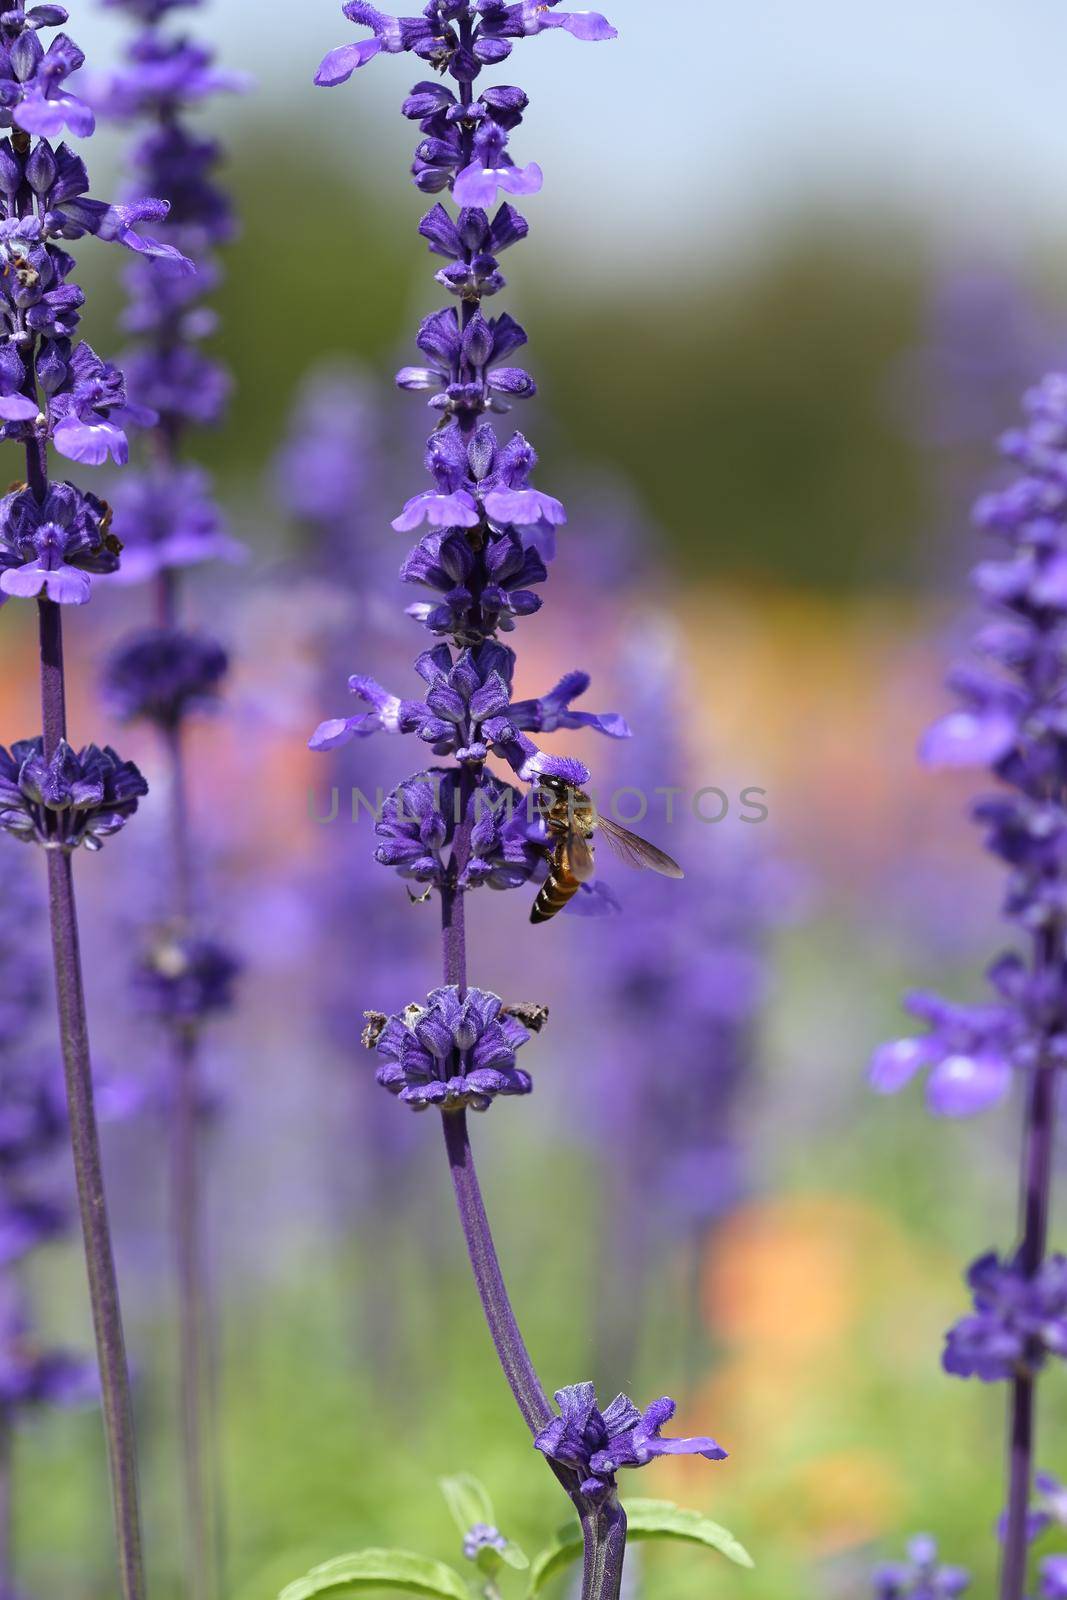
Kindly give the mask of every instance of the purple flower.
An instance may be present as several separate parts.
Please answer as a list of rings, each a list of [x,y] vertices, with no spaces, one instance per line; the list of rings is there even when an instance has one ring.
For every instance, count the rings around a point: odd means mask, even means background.
[[[91,577],[116,571],[122,546],[110,531],[111,515],[109,507],[97,497],[66,482],[51,482],[41,503],[29,488],[18,488],[0,500],[0,591],[5,596],[46,597],[58,603],[83,604],[91,597]]]
[[[83,67],[85,56],[65,33],[56,34],[46,50],[40,42],[34,20],[20,13],[7,13],[5,33],[10,30],[16,34],[12,41],[6,37],[0,45],[0,126],[11,126],[12,122],[28,133],[51,137],[58,136],[66,126],[79,137],[86,137],[94,131],[95,119],[89,107],[63,87],[66,79]],[[56,25],[54,18],[40,24],[44,26]],[[47,8],[57,15],[62,8]]]
[[[928,1073],[926,1091],[928,1108],[936,1115],[956,1117],[969,1116],[983,1111],[1003,1100],[1010,1090],[1016,1056],[1026,1039],[1026,1030],[1017,1010],[1009,1005],[957,1006],[930,994],[916,993],[907,998],[907,1009],[927,1022],[931,1031],[925,1037],[901,1039],[881,1046],[871,1060],[869,1074],[872,1085],[881,1094],[898,1093],[920,1070]]]
[[[607,1497],[614,1491],[616,1471],[623,1467],[641,1467],[660,1457],[675,1455],[699,1455],[709,1460],[725,1460],[727,1453],[711,1438],[662,1439],[660,1430],[675,1415],[676,1402],[666,1397],[656,1400],[642,1413],[625,1394],[619,1394],[602,1413],[598,1408],[593,1383],[586,1382],[561,1389],[554,1395],[561,1414],[537,1434],[534,1444],[547,1458],[580,1474],[582,1494],[594,1500]]]
[[[96,1399],[99,1391],[95,1372],[91,1364],[64,1352],[45,1351],[33,1340],[25,1301],[13,1282],[0,1281],[0,1407],[7,1411],[46,1404],[63,1407],[88,1404]]]
[[[113,528],[123,545],[123,562],[115,581],[121,583],[143,582],[161,572],[214,560],[238,561],[244,559],[244,548],[226,534],[224,518],[212,494],[208,476],[196,467],[181,467],[124,475],[116,494]]]
[[[1067,1600],[1067,1555],[1055,1554],[1044,1558],[1040,1563],[1039,1569],[1041,1586],[1040,1590],[1041,1600]]]
[[[126,276],[130,299],[123,324],[143,341],[125,361],[130,393],[138,404],[157,414],[170,439],[189,426],[215,426],[224,414],[231,388],[228,371],[200,347],[216,326],[215,314],[200,302],[216,285],[219,275],[213,249],[233,236],[234,222],[230,199],[214,178],[222,154],[221,145],[186,126],[186,113],[217,93],[241,92],[248,86],[245,76],[217,68],[211,50],[186,36],[168,36],[160,29],[169,7],[150,4],[133,11],[146,25],[130,43],[124,64],[101,92],[101,110],[115,119],[145,121],[130,154],[134,186],[129,198],[135,206],[142,194],[166,193],[170,202],[160,251],[172,259],[141,260]],[[179,267],[194,261],[197,275],[190,280]]]
[[[586,727],[620,739],[630,736],[626,722],[615,713],[601,714],[570,711],[571,702],[590,686],[587,673],[571,673],[543,698],[511,703],[514,652],[494,640],[486,640],[474,650],[468,648],[455,656],[448,646],[441,644],[417,658],[416,669],[428,686],[425,701],[402,700],[368,677],[353,676],[348,688],[372,709],[350,719],[334,719],[321,724],[309,742],[313,750],[332,750],[354,738],[382,731],[416,734],[440,756],[454,754],[462,762],[483,763],[491,752],[508,759],[524,779],[552,774],[554,758],[543,756],[522,733]]]
[[[970,1588],[970,1574],[963,1569],[939,1564],[937,1543],[929,1535],[921,1535],[910,1540],[907,1562],[886,1564],[877,1568],[872,1576],[874,1600],[953,1600]]]
[[[175,629],[155,629],[139,634],[113,651],[105,665],[102,688],[105,698],[116,715],[125,721],[146,718],[165,728],[173,728],[190,712],[213,708],[228,669],[228,658],[224,648],[211,638]]]
[[[7,1181],[57,1148],[66,1139],[67,1111],[62,1079],[56,1071],[43,1069],[40,1059],[24,1050],[19,1053],[0,1053],[0,1174]]]
[[[130,412],[123,374],[112,364],[102,362],[87,343],[81,342],[69,357],[64,382],[49,401],[49,417],[55,447],[61,455],[85,465],[100,466],[111,456],[117,464],[124,465],[129,458],[126,432],[111,419],[114,411],[124,418]],[[154,422],[154,416],[134,411],[134,420]]]
[[[386,1018],[378,1013],[369,1013],[363,1044],[376,1050],[383,1063],[376,1075],[378,1083],[418,1112],[433,1106],[447,1112],[466,1108],[484,1112],[498,1095],[527,1095],[532,1089],[531,1077],[516,1066],[516,1052],[531,1036],[530,1030],[493,994],[472,988],[462,999],[455,985],[432,990],[425,1005],[410,1004],[402,1014]]]
[[[242,965],[225,946],[215,940],[174,927],[157,930],[143,958],[136,967],[133,980],[134,994],[145,1012],[163,1022],[177,1026],[195,1024],[210,1015],[224,1012],[232,1008],[235,983]]]
[[[220,93],[239,93],[247,90],[250,80],[244,75],[215,67],[213,53],[205,46],[185,37],[166,38],[148,30],[135,38],[129,49],[127,64],[112,76],[101,99],[100,109],[107,116],[127,119],[152,115],[168,117],[176,111]]]
[[[1027,1517],[1027,1540],[1032,1543],[1053,1526],[1067,1528],[1067,1490],[1054,1475],[1039,1471],[1034,1474],[1033,1490]],[[1007,1514],[1003,1513],[998,1522],[998,1538],[1003,1541],[1007,1530]]]
[[[332,87],[347,81],[353,73],[382,53],[413,52],[440,71],[447,71],[461,83],[475,78],[482,65],[499,63],[511,53],[511,39],[532,36],[551,28],[563,29],[583,42],[616,38],[616,30],[596,12],[554,12],[559,0],[525,0],[520,5],[499,0],[431,0],[422,17],[393,18],[361,0],[350,0],[341,8],[348,19],[371,29],[372,36],[330,51],[320,65],[314,81],[321,87]],[[469,43],[462,38],[460,27],[469,29]]]
[[[949,1330],[943,1358],[944,1370],[954,1376],[977,1377],[985,1382],[1001,1381],[1041,1369],[1049,1354],[1067,1358],[1067,1256],[1051,1255],[1034,1274],[1027,1276],[1014,1262],[1003,1262],[992,1252],[975,1261],[966,1277],[974,1297],[975,1311]]]
[[[462,815],[459,771],[454,768],[432,768],[405,781],[385,799],[375,831],[380,842],[374,856],[380,864],[395,868],[402,877],[439,888],[446,878],[448,854]],[[463,891],[484,884],[493,889],[510,889],[529,881],[538,864],[539,854],[530,841],[524,798],[514,789],[485,773],[468,802],[467,817],[471,823],[471,855],[457,882]]]
[[[508,314],[488,319],[478,310],[462,329],[455,310],[450,307],[425,319],[418,338],[419,347],[434,365],[404,367],[397,375],[397,386],[408,391],[436,390],[429,406],[446,414],[510,410],[510,400],[533,397],[537,387],[531,376],[521,368],[502,363],[527,340],[525,332]],[[502,278],[489,289],[489,279],[495,272],[495,259],[490,267],[490,257],[474,257],[470,263],[464,259],[461,272],[445,269],[438,277],[451,291],[467,298],[469,289],[476,286],[479,296],[503,286]],[[492,233],[484,211],[462,212],[457,229],[466,222],[466,231]],[[454,467],[456,483],[469,473],[470,461],[458,450],[447,464]],[[432,456],[426,463],[432,471],[437,463]],[[473,285],[471,274],[480,280]]]
[[[518,618],[534,614],[543,603],[531,588],[547,581],[547,568],[538,551],[526,547],[521,537],[513,530],[498,536],[490,532],[479,557],[460,533],[428,534],[409,554],[400,571],[402,581],[439,591],[442,599],[433,603],[418,602],[408,607],[408,614],[435,635],[447,635],[464,640],[495,631],[512,632]]]
[[[135,764],[122,761],[110,747],[87,746],[77,753],[62,740],[49,761],[45,759],[41,737],[15,742],[9,750],[0,745],[0,827],[20,839],[69,852],[80,846],[96,851],[135,814],[140,800],[149,788]]]
[[[62,1235],[68,1226],[69,1216],[64,1207],[49,1199],[16,1195],[0,1196],[0,1268],[9,1267],[40,1246]]]
[[[463,1541],[463,1553],[465,1558],[476,1563],[482,1550],[491,1550],[502,1553],[508,1549],[508,1542],[504,1535],[495,1527],[485,1523],[476,1523],[471,1526]]]

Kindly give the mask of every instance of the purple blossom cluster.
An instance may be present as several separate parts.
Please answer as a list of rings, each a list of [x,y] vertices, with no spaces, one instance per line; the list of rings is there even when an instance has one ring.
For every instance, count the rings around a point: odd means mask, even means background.
[[[168,259],[135,263],[127,275],[128,302],[122,323],[136,342],[124,361],[131,396],[154,413],[167,448],[157,453],[151,469],[127,477],[115,508],[115,530],[131,552],[124,574],[129,582],[216,558],[233,559],[239,551],[227,535],[203,472],[178,462],[174,446],[188,428],[217,426],[224,416],[232,385],[226,368],[203,348],[217,327],[216,314],[204,301],[219,282],[218,248],[232,238],[235,226],[230,198],[213,176],[222,154],[219,142],[190,129],[187,114],[217,94],[243,91],[245,78],[217,67],[208,48],[184,34],[170,34],[165,26],[172,11],[200,0],[172,0],[171,4],[146,4],[141,0],[108,0],[139,24],[123,65],[100,90],[101,113],[139,128],[129,157],[134,187],[165,191],[171,204],[162,234],[173,254],[195,262],[195,276],[182,275]]]
[[[61,5],[43,5],[7,10],[0,19],[0,125],[10,130],[0,146],[0,438],[20,443],[41,462],[50,443],[60,455],[87,466],[128,459],[127,426],[155,422],[154,410],[130,401],[123,373],[76,336],[85,294],[70,278],[76,262],[62,244],[89,234],[121,244],[186,282],[192,265],[173,244],[142,236],[135,229],[140,221],[162,222],[168,211],[166,201],[136,197],[121,205],[91,199],[86,165],[66,142],[54,142],[65,126],[78,137],[93,132],[94,114],[65,84],[84,63],[83,54],[65,33],[57,33],[45,49],[40,33],[62,26],[68,15]],[[0,603],[12,595],[80,605],[89,599],[92,576],[116,571],[121,546],[110,530],[110,512],[100,499],[62,481],[31,492],[18,486],[0,502]]]
[[[949,1331],[942,1364],[949,1374],[995,1382],[1038,1372],[1050,1355],[1067,1359],[1067,1257],[1053,1254],[1044,1261],[1036,1272],[1028,1275],[1015,1262],[1003,1261],[992,1251],[974,1263],[966,1276],[976,1304],[974,1314],[962,1319]]]
[[[191,933],[180,925],[156,930],[133,974],[134,994],[143,1012],[172,1027],[193,1027],[210,1016],[228,1011],[233,1004],[235,984],[241,970],[239,962],[224,944],[203,935]]]
[[[654,1401],[643,1413],[626,1394],[620,1394],[602,1411],[598,1408],[594,1386],[586,1381],[560,1390],[554,1395],[560,1414],[536,1435],[535,1447],[549,1459],[574,1470],[581,1478],[581,1492],[595,1502],[614,1492],[616,1472],[622,1467],[637,1468],[664,1456],[697,1455],[713,1461],[726,1460],[727,1453],[714,1439],[703,1437],[677,1439],[663,1438],[660,1431],[675,1414],[677,1404],[667,1396]]]
[[[1002,788],[975,803],[973,815],[984,831],[986,848],[1003,862],[1009,875],[1003,913],[1031,940],[1054,942],[1064,912],[1063,882],[1067,851],[1067,807],[1062,790],[1067,769],[1067,727],[1063,726],[1064,642],[1067,619],[1067,377],[1052,374],[1026,396],[1027,424],[1002,438],[1002,451],[1018,470],[1011,483],[979,500],[975,514],[979,526],[1007,546],[1004,556],[979,563],[972,576],[989,616],[974,640],[981,665],[956,671],[950,680],[963,704],[931,727],[922,744],[923,759],[934,765],[989,767]],[[908,1005],[929,1024],[929,1035],[883,1046],[872,1063],[872,1081],[883,1092],[894,1092],[919,1071],[927,1069],[930,1107],[940,1114],[967,1115],[1004,1098],[1014,1078],[1067,1060],[1067,1001],[1057,960],[1043,958],[1032,964],[1013,952],[1000,957],[988,971],[998,1001],[984,1006],[958,1006],[927,995],[914,996]]]
[[[906,1561],[883,1564],[873,1574],[873,1600],[952,1600],[968,1591],[971,1584],[970,1574],[962,1568],[943,1564],[939,1561],[937,1543],[928,1535],[918,1535],[909,1542]]]
[[[9,750],[0,745],[0,828],[15,838],[42,845],[47,849],[69,852],[81,846],[93,851],[101,849],[105,840],[123,828],[149,789],[137,766],[121,760],[112,748],[91,745],[78,752],[62,740],[50,758],[45,757],[43,738],[15,742]]]
[[[350,687],[371,710],[351,719],[332,719],[315,731],[311,748],[330,749],[342,740],[380,730],[417,733],[439,754],[453,754],[478,772],[490,752],[502,756],[525,784],[550,776],[580,786],[590,775],[580,761],[541,752],[528,733],[588,725],[616,737],[629,732],[621,718],[570,712],[570,703],[588,686],[587,676],[575,672],[541,700],[512,703],[513,654],[495,638],[542,605],[535,589],[544,582],[566,512],[560,500],[531,484],[537,453],[519,431],[502,441],[486,413],[503,413],[536,390],[533,379],[509,360],[526,342],[526,333],[510,315],[486,316],[481,303],[505,287],[497,257],[527,235],[528,223],[506,202],[490,217],[498,190],[530,194],[541,186],[539,167],[517,168],[506,150],[507,136],[519,123],[528,100],[519,88],[495,87],[475,96],[472,86],[485,65],[506,60],[514,40],[558,26],[587,39],[615,37],[604,18],[563,16],[551,8],[434,2],[419,19],[394,19],[360,3],[343,7],[349,20],[371,28],[373,37],[331,52],[319,69],[318,83],[335,86],[379,53],[412,52],[458,83],[458,95],[442,83],[418,83],[402,109],[426,134],[416,153],[413,179],[422,192],[450,191],[460,210],[454,219],[439,201],[418,225],[432,252],[447,259],[436,279],[458,302],[424,318],[416,342],[426,365],[401,369],[397,381],[402,389],[427,391],[439,422],[426,447],[425,464],[433,486],[408,498],[392,527],[403,534],[428,527],[401,565],[401,580],[435,592],[437,599],[412,604],[407,613],[445,642],[420,656],[416,668],[428,686],[424,704],[399,698],[364,676],[350,678]]]
[[[108,0],[138,24],[122,65],[99,90],[98,105],[103,114],[137,129],[129,162],[134,186],[163,186],[171,203],[163,232],[172,256],[136,262],[127,275],[128,302],[122,322],[136,342],[124,360],[131,394],[158,419],[158,446],[147,469],[126,474],[116,498],[113,525],[127,552],[118,576],[125,582],[150,580],[155,584],[157,624],[121,641],[105,664],[102,687],[106,702],[121,719],[149,721],[164,737],[174,766],[172,805],[184,804],[182,729],[189,716],[215,709],[229,668],[228,652],[212,637],[179,624],[177,578],[183,570],[210,560],[239,557],[205,473],[181,459],[178,450],[188,429],[220,423],[230,391],[229,373],[203,346],[216,329],[216,315],[204,301],[220,279],[216,252],[236,231],[231,202],[214,177],[222,153],[218,142],[190,130],[187,115],[215,94],[242,91],[246,80],[217,66],[209,49],[184,33],[168,32],[170,12],[200,0],[147,3],[143,0]],[[238,962],[192,926],[190,865],[185,848],[172,866],[183,927],[156,929],[150,941],[154,954],[134,968],[134,985],[140,1000],[155,1016],[184,1024],[228,1006]],[[172,257],[195,263],[193,276],[176,271]],[[185,817],[174,822],[177,835],[188,830]]]
[[[386,797],[375,831],[380,842],[374,854],[378,863],[395,868],[401,877],[440,889],[449,881],[451,852],[459,828],[464,827],[469,837],[469,856],[455,878],[460,891],[484,885],[496,889],[511,889],[529,881],[541,861],[525,819],[523,798],[518,791],[487,774],[482,784],[464,798],[456,768],[431,768],[404,781]]]
[[[370,1012],[363,1044],[376,1050],[383,1063],[376,1074],[378,1083],[418,1112],[434,1106],[443,1111],[465,1108],[484,1112],[498,1095],[526,1095],[532,1090],[532,1078],[516,1065],[516,1051],[531,1038],[531,1029],[520,1017],[539,1030],[547,1015],[505,1007],[498,996],[472,988],[462,997],[456,986],[445,986],[430,993],[426,1005],[411,1004],[403,1014],[386,1018]]]

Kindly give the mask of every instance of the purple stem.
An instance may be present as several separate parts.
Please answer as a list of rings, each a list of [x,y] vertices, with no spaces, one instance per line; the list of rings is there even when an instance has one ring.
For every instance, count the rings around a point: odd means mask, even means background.
[[[204,1413],[207,1394],[205,1348],[206,1298],[202,1267],[201,1220],[199,1200],[197,1040],[193,1029],[178,1027],[173,1032],[172,1087],[171,1201],[179,1319],[179,1393],[182,1439],[182,1467],[186,1517],[187,1573],[191,1600],[207,1600],[211,1592],[212,1540],[207,1493],[204,1478]]]
[[[518,1327],[504,1283],[478,1181],[468,1134],[466,1112],[461,1110],[443,1115],[444,1137],[458,1210],[479,1295],[503,1371],[527,1427],[534,1435],[548,1424],[553,1414]]]
[[[205,1478],[205,1426],[211,1364],[208,1340],[208,1298],[202,1236],[199,1159],[200,1041],[197,1027],[178,1023],[171,1028],[172,1094],[171,1161],[171,1220],[178,1303],[179,1343],[179,1389],[187,1574],[191,1600],[209,1600],[213,1592],[213,1509]],[[164,730],[170,781],[170,837],[175,915],[184,929],[193,915],[193,874],[187,779],[181,723]],[[164,571],[158,580],[156,600],[159,625],[165,629],[176,624],[177,596],[173,575]]]
[[[458,1212],[485,1318],[505,1376],[526,1425],[534,1436],[552,1419],[553,1412],[525,1344],[506,1289],[479,1184],[470,1143],[465,1110],[443,1114],[443,1131]],[[618,1600],[625,1554],[626,1517],[616,1498],[595,1507],[581,1493],[578,1475],[552,1462],[551,1469],[573,1502],[581,1523],[584,1549],[582,1600]],[[441,891],[444,980],[466,995],[465,893],[457,884],[469,858],[473,799],[477,779],[467,764],[461,769],[458,824],[447,881]]]
[[[1030,1278],[1040,1270],[1047,1248],[1056,1112],[1057,1068],[1044,1062],[1035,1069],[1028,1096],[1025,1126],[1021,1206],[1022,1238],[1017,1258],[1020,1269]],[[1035,1379],[1031,1371],[1014,1378],[1009,1397],[1009,1452],[1008,1499],[1000,1587],[1001,1600],[1024,1600],[1029,1540],[1027,1527],[1033,1468],[1035,1428]]]
[[[111,1481],[121,1592],[125,1600],[145,1600],[132,1409],[123,1329],[106,1200],[96,1116],[71,860],[68,850],[47,849],[50,918],[60,1032],[66,1084],[72,1150],[89,1283]],[[47,599],[39,601],[41,679],[45,758],[49,759],[66,735],[61,610]]]

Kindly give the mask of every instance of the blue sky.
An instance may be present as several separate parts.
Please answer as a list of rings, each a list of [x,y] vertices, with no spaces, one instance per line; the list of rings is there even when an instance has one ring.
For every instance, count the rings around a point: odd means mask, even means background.
[[[1063,112],[1067,51],[1067,5],[1058,0],[963,0],[739,0],[600,0],[621,31],[616,44],[583,45],[555,32],[521,46],[501,78],[518,77],[534,98],[532,116],[514,146],[519,159],[540,159],[553,200],[544,210],[553,233],[579,226],[594,196],[598,226],[582,247],[615,270],[642,265],[652,277],[660,255],[704,268],[708,256],[728,256],[776,221],[811,206],[892,213],[904,208],[982,251],[1028,245],[1040,234],[1063,235],[1067,195],[1067,119]],[[309,84],[317,60],[330,46],[357,35],[331,0],[209,0],[194,25],[215,37],[225,58],[255,73],[262,93],[300,126],[335,118],[339,139],[352,134],[353,98],[384,112],[379,139],[383,176],[390,180],[410,146],[410,131],[391,110],[410,73],[406,61],[378,59],[342,89],[316,92]],[[91,0],[73,0],[72,32],[101,65],[123,30]]]

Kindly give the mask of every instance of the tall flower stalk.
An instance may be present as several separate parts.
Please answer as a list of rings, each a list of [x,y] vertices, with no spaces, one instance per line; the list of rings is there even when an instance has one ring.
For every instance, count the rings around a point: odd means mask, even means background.
[[[234,233],[230,199],[213,179],[222,148],[188,126],[188,115],[212,95],[242,89],[245,80],[217,68],[205,46],[166,27],[171,11],[201,0],[104,0],[139,23],[124,65],[110,80],[101,108],[138,129],[130,157],[135,186],[166,189],[172,206],[162,235],[177,253],[196,264],[196,277],[187,277],[165,258],[138,262],[127,274],[129,300],[123,323],[138,343],[124,358],[131,397],[158,416],[150,467],[125,479],[114,526],[127,548],[124,579],[148,581],[153,595],[154,624],[119,646],[106,666],[105,694],[121,718],[146,720],[156,728],[168,771],[169,908],[164,922],[146,930],[146,950],[133,975],[138,999],[166,1032],[170,1064],[170,1210],[178,1307],[179,1399],[187,1578],[191,1600],[208,1600],[217,1587],[218,1511],[212,1486],[209,1416],[213,1386],[208,1288],[202,1215],[203,1029],[210,1017],[230,1007],[237,961],[203,926],[189,791],[188,724],[191,716],[214,704],[228,670],[227,653],[214,638],[183,626],[182,570],[207,560],[235,555],[205,475],[183,459],[188,430],[221,423],[230,391],[229,373],[202,346],[217,322],[204,300],[218,281],[217,251]]]
[[[441,77],[417,83],[402,109],[423,133],[411,172],[422,194],[451,194],[459,214],[437,201],[418,226],[431,251],[445,261],[435,278],[456,302],[424,319],[416,341],[425,364],[400,371],[400,387],[428,393],[438,419],[424,458],[433,486],[409,499],[392,526],[402,534],[428,526],[402,565],[402,579],[432,593],[408,612],[438,640],[416,660],[426,698],[404,700],[362,675],[349,681],[364,710],[320,725],[310,744],[321,751],[380,730],[416,734],[440,761],[403,782],[387,800],[377,827],[377,860],[440,901],[443,985],[399,1015],[370,1014],[364,1042],[379,1053],[378,1083],[413,1109],[439,1111],[456,1204],[485,1318],[521,1417],[575,1507],[584,1535],[584,1600],[618,1600],[628,1526],[616,1489],[616,1471],[667,1454],[725,1455],[712,1439],[664,1440],[660,1432],[676,1408],[665,1398],[641,1412],[622,1394],[601,1412],[590,1382],[559,1390],[555,1412],[539,1380],[507,1294],[475,1168],[467,1112],[485,1112],[498,1096],[525,1096],[533,1085],[516,1056],[547,1019],[543,1007],[511,1003],[469,984],[466,913],[469,894],[479,886],[509,890],[544,876],[550,841],[543,814],[546,805],[579,793],[590,773],[578,760],[542,752],[529,735],[588,726],[615,738],[629,733],[621,718],[576,711],[572,704],[589,686],[585,673],[571,673],[539,700],[513,699],[515,653],[499,639],[537,609],[565,507],[530,482],[537,455],[520,432],[503,442],[487,417],[536,392],[533,378],[510,361],[527,336],[510,314],[486,316],[482,303],[505,288],[498,257],[527,234],[526,220],[506,201],[490,216],[499,194],[532,195],[543,186],[538,165],[517,166],[507,148],[529,102],[519,87],[476,88],[484,68],[505,62],[517,40],[557,28],[583,40],[611,39],[616,32],[598,13],[560,13],[554,4],[505,4],[503,0],[431,0],[420,17],[396,19],[351,0],[344,14],[371,35],[330,52],[316,75],[320,86],[339,85],[380,53],[414,53]],[[486,769],[489,755],[500,757],[529,791],[525,796]]]
[[[1003,437],[1002,451],[1019,473],[1006,487],[982,498],[975,511],[979,526],[1006,546],[1006,555],[977,566],[972,576],[988,616],[975,639],[982,665],[957,671],[951,681],[963,704],[928,731],[922,753],[931,764],[988,767],[1000,788],[973,807],[989,848],[1009,869],[1004,915],[1019,931],[1023,947],[1001,955],[988,970],[994,998],[975,1007],[952,1004],[929,994],[912,995],[908,1008],[929,1024],[928,1035],[883,1046],[873,1061],[874,1086],[889,1093],[925,1069],[928,1104],[938,1115],[970,1115],[1004,1100],[1018,1080],[1023,1103],[1018,1230],[1015,1244],[1005,1256],[992,1251],[973,1263],[967,1276],[975,1308],[949,1331],[942,1362],[947,1373],[1006,1385],[1008,1396],[1006,1509],[1002,1529],[1000,1600],[1020,1600],[1028,1590],[1029,1541],[1049,1524],[1034,1508],[1039,1379],[1051,1358],[1067,1358],[1067,1256],[1050,1253],[1049,1228],[1054,1143],[1063,1064],[1067,1057],[1067,731],[1063,709],[1067,683],[1067,376],[1051,375],[1026,396],[1026,424]],[[1042,1594],[1053,1594],[1063,1562],[1050,1557],[1042,1567]]]
[[[75,262],[60,243],[90,234],[125,245],[144,256],[166,258],[183,274],[191,265],[168,244],[139,237],[135,222],[166,217],[167,205],[155,199],[114,206],[89,198],[86,165],[65,142],[52,143],[65,127],[81,138],[94,131],[93,112],[65,86],[84,56],[65,33],[56,33],[45,50],[39,34],[68,20],[61,5],[25,7],[19,0],[0,17],[0,74],[4,87],[0,122],[12,131],[0,144],[0,253],[4,259],[0,283],[0,415],[3,435],[24,451],[26,480],[0,501],[0,594],[38,601],[43,734],[0,751],[0,824],[10,835],[45,848],[52,946],[72,1150],[85,1248],[113,1495],[121,1593],[125,1600],[140,1600],[144,1589],[130,1389],[96,1118],[72,865],[75,848],[97,849],[132,815],[147,787],[140,773],[109,749],[90,745],[77,753],[67,741],[62,608],[89,600],[93,575],[116,570],[121,548],[110,529],[110,509],[96,496],[50,476],[51,452],[90,466],[128,458],[124,422],[155,420],[128,404],[123,374],[75,336],[85,295],[70,279]]]

